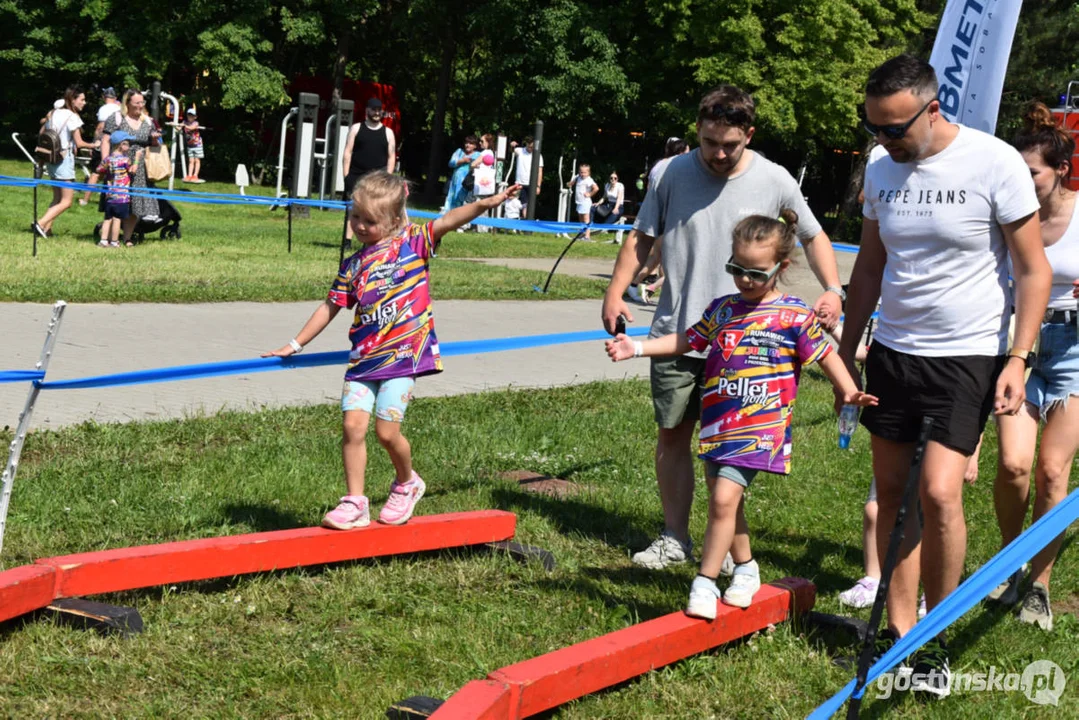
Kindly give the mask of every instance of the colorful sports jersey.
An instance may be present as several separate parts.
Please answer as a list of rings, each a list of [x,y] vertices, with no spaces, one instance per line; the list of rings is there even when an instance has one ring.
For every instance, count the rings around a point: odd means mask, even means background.
[[[433,237],[433,224],[418,225],[409,223],[401,233],[387,242],[364,248],[345,260],[328,296],[329,301],[340,307],[357,308],[349,335],[352,347],[345,377],[349,381],[372,380],[423,375],[441,372],[442,367],[430,304],[428,277],[428,261],[438,247]]]
[[[185,123],[183,129],[185,146],[192,148],[202,146],[202,140],[197,121],[191,124]]]
[[[785,474],[790,472],[791,442],[790,424],[802,365],[818,361],[830,353],[831,349],[815,316],[802,300],[786,294],[771,302],[749,304],[736,294],[712,300],[700,321],[686,331],[690,345],[699,352],[708,351],[702,400],[699,457],[715,463]]]
[[[138,167],[137,163],[132,163],[127,155],[118,151],[111,154],[103,160],[96,170],[97,174],[104,176],[108,189],[106,199],[108,203],[119,204],[129,203],[131,199],[126,189],[130,187],[132,178]]]

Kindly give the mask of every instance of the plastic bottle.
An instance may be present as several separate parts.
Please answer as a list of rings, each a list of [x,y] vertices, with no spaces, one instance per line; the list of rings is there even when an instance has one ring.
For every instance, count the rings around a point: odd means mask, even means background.
[[[847,450],[850,446],[851,439],[857,427],[859,408],[855,405],[849,404],[845,404],[841,409],[838,423],[839,431],[838,448]]]

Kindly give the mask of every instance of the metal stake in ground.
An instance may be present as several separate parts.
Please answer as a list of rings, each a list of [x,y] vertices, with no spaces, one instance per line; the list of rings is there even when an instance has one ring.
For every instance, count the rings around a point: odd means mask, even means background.
[[[339,265],[343,264],[346,248],[351,250],[351,241],[347,238],[347,233],[351,203],[350,199],[346,199],[347,203],[345,208],[342,229]]]
[[[2,553],[4,532],[6,527],[6,520],[12,489],[21,453],[29,427],[35,402],[40,391],[40,381],[34,381],[30,390],[9,449],[9,457],[2,476],[2,489],[0,489],[0,553]],[[47,334],[39,360],[35,367],[44,373],[47,369],[56,340],[59,328],[66,305],[65,301],[57,301],[53,307],[53,313],[48,327]]]
[[[897,560],[898,552],[904,536],[904,528],[907,508],[917,503],[921,469],[924,453],[933,421],[928,417],[923,417],[918,439],[911,462],[908,478],[897,513],[894,527],[890,535],[889,544],[883,566],[864,644],[859,660],[855,688],[849,700],[847,718],[850,720],[859,718],[862,691],[873,659],[875,642],[891,579]]]
[[[535,211],[539,186],[540,161],[543,135],[544,124],[542,120],[536,120],[534,128],[533,149],[529,180],[529,188],[530,188],[527,211],[527,216],[531,221],[536,219]]]
[[[35,182],[33,188],[33,212],[32,223],[36,225],[38,216],[38,189],[39,183]],[[32,250],[32,256],[36,257],[37,253],[38,235],[36,228],[32,226],[33,243]],[[34,165],[34,178],[36,182],[41,179],[41,166],[36,163]]]
[[[583,236],[591,226],[591,221],[572,238],[570,242],[565,248],[557,259],[548,276],[548,277],[541,291],[536,285],[533,290],[539,291],[546,294],[550,283],[557,268],[561,261],[575,242]]]

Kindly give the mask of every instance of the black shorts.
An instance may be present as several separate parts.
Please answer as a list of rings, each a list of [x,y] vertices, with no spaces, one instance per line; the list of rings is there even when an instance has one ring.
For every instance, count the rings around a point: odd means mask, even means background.
[[[118,203],[108,202],[105,207],[104,214],[104,219],[107,220],[115,218],[121,220],[126,220],[131,215],[131,203]]]
[[[860,422],[874,435],[893,442],[912,443],[917,441],[922,418],[928,416],[934,420],[929,439],[968,455],[974,452],[993,406],[997,379],[1006,358],[1002,356],[969,356],[927,357],[898,352],[876,341],[871,346],[866,362],[866,392],[879,398],[879,406],[863,408]]]

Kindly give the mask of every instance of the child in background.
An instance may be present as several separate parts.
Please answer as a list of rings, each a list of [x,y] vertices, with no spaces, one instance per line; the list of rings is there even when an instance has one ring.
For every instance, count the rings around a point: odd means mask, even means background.
[[[345,530],[369,525],[369,500],[364,494],[367,453],[365,439],[372,413],[375,417],[376,435],[392,461],[396,475],[378,521],[389,524],[405,524],[425,491],[425,483],[413,469],[411,446],[400,430],[417,377],[443,371],[432,317],[428,282],[429,262],[443,236],[518,193],[519,186],[454,209],[423,226],[406,221],[407,182],[382,170],[373,170],[360,178],[353,192],[349,220],[362,248],[344,261],[325,301],[320,304],[295,338],[281,348],[262,355],[285,357],[298,353],[330,323],[342,307],[356,308],[349,336],[352,346],[342,395],[343,427],[343,456],[347,493],[323,519],[323,527]]]
[[[592,199],[600,190],[599,186],[591,176],[590,164],[583,163],[579,166],[578,173],[566,186],[574,190],[574,199],[579,221],[588,224],[591,218]],[[586,228],[584,236],[584,240],[590,240],[590,229]]]
[[[839,357],[832,351],[814,314],[802,300],[777,291],[778,274],[791,264],[790,256],[796,245],[796,212],[784,210],[779,220],[757,215],[744,218],[733,230],[732,255],[725,270],[734,277],[739,293],[714,299],[699,322],[685,332],[637,342],[621,333],[606,343],[607,354],[615,361],[636,357],[681,355],[691,350],[708,351],[701,407],[700,458],[704,460],[710,497],[708,520],[699,573],[691,586],[686,614],[713,620],[721,594],[715,582],[729,550],[735,563],[732,580],[721,600],[728,605],[747,608],[761,586],[758,565],[752,558],[744,509],[744,493],[759,470],[785,475],[790,473],[791,443],[791,418],[801,366],[816,361],[843,398],[843,402],[863,406],[876,404],[876,398],[859,391]]]
[[[201,167],[201,161],[204,157],[203,141],[199,131],[205,128],[198,123],[196,108],[192,107],[186,111],[183,127],[184,139],[188,160],[188,171],[183,182],[196,183],[206,182],[199,178]]]
[[[122,222],[131,215],[131,200],[128,190],[145,152],[141,147],[136,153],[134,162],[129,161],[128,154],[133,136],[125,131],[116,131],[111,134],[111,154],[101,162],[94,172],[104,178],[107,186],[104,219],[98,244],[101,247],[119,247],[119,240]],[[126,246],[130,247],[134,244],[129,241]]]

